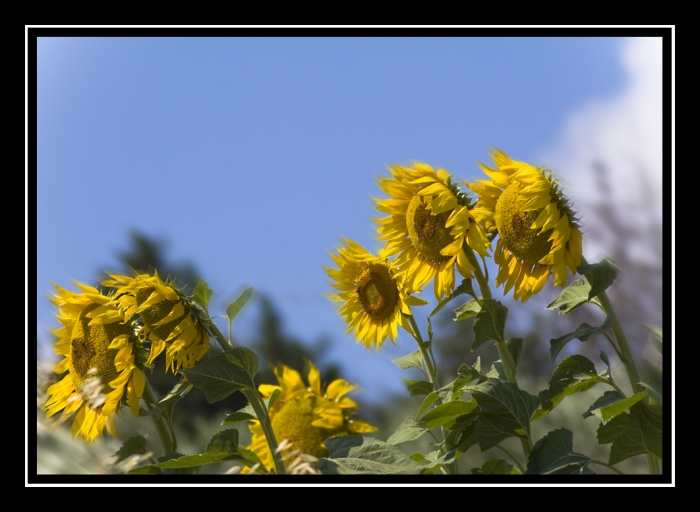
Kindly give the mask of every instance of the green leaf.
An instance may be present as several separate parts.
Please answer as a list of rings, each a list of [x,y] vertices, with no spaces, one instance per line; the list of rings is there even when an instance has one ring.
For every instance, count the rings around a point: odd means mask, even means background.
[[[392,361],[395,365],[402,369],[417,368],[422,370],[422,357],[421,352],[419,349],[409,354],[393,360]]]
[[[478,405],[475,399],[468,402],[460,401],[454,401],[442,404],[437,406],[427,413],[420,419],[419,424],[427,428],[433,428],[441,426],[448,428],[452,426],[458,417],[469,413],[476,409]]]
[[[516,367],[518,365],[522,350],[523,340],[522,338],[512,338],[505,343],[510,353]]]
[[[113,465],[117,464],[129,457],[136,454],[144,454],[147,452],[146,445],[146,438],[142,435],[130,437],[127,441],[126,440],[115,454],[117,458]]]
[[[493,363],[490,372],[485,376],[488,378],[497,379],[507,381],[507,377],[505,371],[502,361],[499,359]]]
[[[193,298],[204,310],[208,315],[208,305],[211,298],[214,292],[209,287],[206,281],[200,279],[193,291]]]
[[[594,415],[600,419],[602,423],[606,423],[632,406],[647,396],[649,392],[646,390],[626,398],[622,397],[617,391],[606,391],[583,415],[583,419]]]
[[[471,349],[473,351],[485,342],[492,339],[500,341],[505,341],[504,336],[504,329],[508,310],[499,302],[493,299],[482,299],[482,305],[481,310],[477,313],[474,325],[475,340],[472,344]]]
[[[617,416],[605,424],[600,423],[597,432],[597,438],[600,445],[612,443],[612,442],[623,434],[627,428],[629,418],[630,414],[624,413]]]
[[[462,364],[457,371],[458,378],[455,383],[461,378],[470,380],[468,382],[477,379],[482,383],[487,378],[478,371],[475,367],[471,367],[465,364]],[[475,366],[478,364],[480,368],[480,360],[478,357]]]
[[[175,385],[168,394],[157,403],[155,409],[158,414],[162,414],[170,421],[172,421],[172,416],[175,405],[193,388],[193,385],[185,379],[184,379],[175,384]]]
[[[257,373],[259,364],[257,355],[251,350],[245,347],[236,347],[226,352],[226,358],[232,363],[237,365],[246,370],[246,371],[252,379]]]
[[[607,370],[601,374],[601,376],[606,378],[613,382],[613,380],[611,372],[611,367],[609,359],[607,353],[605,353],[602,349],[600,352],[600,357],[602,361],[603,361],[607,368]]]
[[[475,295],[471,281],[471,279],[463,279],[461,284],[448,296],[439,302],[437,306],[433,310],[428,317],[432,317],[436,314],[446,305],[451,301],[458,296],[462,294],[468,294],[472,296],[476,296]]]
[[[401,423],[393,434],[387,439],[387,444],[396,445],[418,439],[427,432],[427,429],[417,424],[413,416],[409,416]]]
[[[516,475],[522,474],[520,470],[503,459],[491,459],[483,464],[481,468],[476,468],[472,469],[472,474],[479,474]]]
[[[127,472],[127,474],[162,474],[162,470],[159,468],[152,465],[146,465],[148,466],[143,466],[135,468]]]
[[[429,393],[423,401],[415,417],[419,419],[425,411],[431,405],[437,400],[439,396],[437,392],[433,391]]]
[[[558,315],[565,315],[576,309],[583,304],[589,301],[589,294],[591,286],[586,279],[579,279],[574,281],[559,294],[546,308],[551,310],[557,308],[560,310]]]
[[[574,355],[566,358],[560,363],[553,373],[548,389],[540,392],[540,396],[541,408],[538,409],[533,416],[532,421],[538,420],[544,417],[566,397],[576,393],[584,392],[599,383],[608,383],[607,379],[597,375],[594,364],[588,359],[581,355]],[[583,374],[587,376],[583,378],[575,378],[579,374]]]
[[[515,384],[501,381],[496,379],[491,379],[476,386],[466,388],[475,398],[481,410],[478,420],[476,433],[480,447],[482,451],[497,445],[504,439],[513,436],[521,436],[520,432],[527,431],[529,420],[539,404],[538,398],[518,388]]]
[[[187,466],[185,467],[162,468],[162,473],[165,474],[184,474],[182,475],[196,474],[199,472],[200,466]],[[177,452],[172,452],[158,458],[158,462],[161,464],[171,462],[186,456],[181,453]],[[154,467],[160,466],[159,464],[155,464]]]
[[[202,361],[191,369],[185,370],[180,370],[194,386],[203,390],[209,403],[213,403],[223,399],[238,390],[255,390],[255,385],[249,373],[240,366],[231,362],[228,358],[231,354],[227,353],[215,356]]]
[[[648,453],[662,458],[662,408],[658,405],[649,405],[642,403],[638,403],[631,407],[625,431],[614,439],[610,453],[609,464],[616,464],[621,461],[639,454]]]
[[[580,474],[590,461],[590,457],[577,453],[573,451],[573,434],[568,430],[561,428],[549,433],[535,444],[530,456],[526,474]]]
[[[281,394],[281,390],[279,389],[275,389],[271,394],[267,401],[266,402],[266,406],[269,412],[270,409],[278,399]]]
[[[243,291],[241,295],[234,301],[226,307],[227,318],[229,323],[231,323],[240,311],[250,299],[254,291],[254,287],[249,287]]]
[[[459,321],[464,320],[473,316],[477,314],[481,310],[481,306],[478,300],[474,298],[465,303],[461,306],[454,310],[456,314],[454,321]]]
[[[329,451],[329,458],[321,458],[317,463],[317,468],[321,474],[395,474],[410,470],[420,469],[420,465],[413,461],[402,451],[394,445],[370,437],[354,435],[330,438],[324,442]]]
[[[554,362],[557,356],[564,346],[570,341],[574,339],[578,339],[581,341],[586,341],[592,336],[605,333],[611,328],[613,319],[612,315],[608,315],[601,326],[593,327],[586,323],[582,323],[576,330],[561,337],[550,340],[551,361]]]
[[[230,414],[226,417],[222,423],[222,425],[230,425],[237,424],[243,422],[257,419],[258,418],[254,415],[239,411]]]
[[[662,347],[662,341],[663,337],[662,332],[663,332],[661,328],[653,325],[641,323],[640,325],[651,334],[651,339],[654,347],[657,351],[661,353],[663,352]]]
[[[590,264],[583,264],[577,268],[577,272],[582,275],[586,275],[590,282],[591,289],[588,296],[589,300],[595,297],[612,285],[620,270],[611,258],[604,258],[600,263]]]
[[[426,395],[430,394],[433,390],[433,384],[426,381],[418,380],[413,380],[405,379],[404,381],[405,385],[409,392],[409,396]]]
[[[203,454],[193,455],[186,455],[156,464],[154,465],[159,468],[178,469],[196,467],[228,460],[240,460],[241,456],[238,450],[238,430],[234,429],[227,429],[214,434],[210,440]]]

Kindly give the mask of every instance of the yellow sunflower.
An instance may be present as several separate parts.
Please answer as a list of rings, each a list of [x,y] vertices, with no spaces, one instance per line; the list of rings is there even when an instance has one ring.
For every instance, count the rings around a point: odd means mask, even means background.
[[[450,174],[444,169],[435,170],[427,164],[416,163],[411,166],[396,165],[388,169],[393,177],[379,177],[378,186],[391,197],[384,199],[375,199],[377,210],[391,216],[377,219],[379,239],[386,241],[386,257],[398,255],[394,263],[406,274],[407,285],[417,292],[434,279],[434,293],[438,300],[450,294],[455,286],[455,263],[460,275],[471,279],[474,268],[463,251],[464,242],[484,258],[491,246],[481,227],[472,216],[468,198],[452,183]]]
[[[344,246],[339,249],[337,254],[330,253],[333,260],[339,268],[322,267],[333,281],[329,284],[340,292],[329,296],[330,300],[343,302],[337,310],[347,325],[346,333],[354,330],[354,337],[367,348],[381,346],[388,336],[393,344],[398,334],[398,325],[401,324],[409,332],[413,331],[402,314],[410,314],[409,306],[425,305],[427,301],[409,296],[409,291],[404,285],[404,276],[397,275],[393,264],[385,259],[383,253],[378,257],[371,254],[354,241],[343,239]]]
[[[514,288],[513,298],[525,301],[542,289],[551,271],[554,273],[554,285],[565,286],[567,277],[567,266],[574,275],[582,257],[582,233],[568,201],[561,191],[559,183],[550,171],[539,169],[525,163],[512,160],[500,149],[494,149],[491,153],[496,166],[496,170],[478,162],[479,167],[490,179],[467,185],[480,196],[472,213],[488,232],[498,233],[499,237],[493,260],[500,266],[495,285],[505,284],[504,295]]]
[[[76,293],[54,285],[57,292],[49,300],[60,309],[57,318],[62,325],[52,333],[58,338],[54,348],[56,353],[64,357],[54,369],[57,374],[68,372],[63,379],[49,387],[47,391],[48,399],[44,407],[49,417],[62,410],[62,421],[75,413],[72,429],[74,437],[81,435],[86,442],[94,441],[106,428],[114,436],[114,415],[125,393],[133,415],[139,415],[139,399],[142,395],[146,380],[142,371],[135,366],[135,339],[131,326],[126,323],[116,307],[109,305],[111,298],[102,294],[96,288],[80,283],[75,283],[82,292]]]
[[[161,352],[166,351],[166,371],[170,368],[174,374],[181,368],[189,369],[205,355],[209,347],[209,337],[201,325],[202,322],[189,299],[171,283],[163,282],[156,272],[153,276],[142,274],[132,278],[127,276],[109,275],[113,279],[103,281],[103,285],[118,289],[112,303],[118,306],[125,316],[139,314],[143,324],[138,336],[143,340],[148,339],[151,343],[151,350],[147,363],[151,363]]]
[[[357,408],[356,402],[345,395],[358,387],[338,378],[322,389],[319,370],[309,361],[308,386],[304,384],[300,375],[295,369],[279,364],[274,371],[278,381],[278,385],[261,384],[258,389],[263,398],[269,398],[275,390],[280,390],[280,395],[269,411],[273,431],[278,442],[286,441],[289,448],[281,452],[283,457],[292,449],[317,458],[326,457],[329,453],[323,443],[329,438],[351,434],[375,432],[377,428],[363,421],[350,419],[352,414]],[[264,433],[259,421],[253,420],[249,427],[252,434],[252,440],[249,449],[254,451],[268,470],[274,469],[274,462]]]

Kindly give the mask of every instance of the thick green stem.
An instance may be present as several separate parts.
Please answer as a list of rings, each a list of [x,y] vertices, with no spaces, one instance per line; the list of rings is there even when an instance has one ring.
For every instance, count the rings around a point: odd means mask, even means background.
[[[233,348],[231,343],[227,339],[218,327],[211,319],[209,322],[208,328],[225,353]]]
[[[274,462],[275,468],[277,474],[285,474],[286,472],[282,456],[278,449],[278,444],[275,437],[267,409],[260,396],[255,390],[244,390],[243,392],[248,399],[251,405],[254,410],[264,432]]]
[[[618,356],[625,367],[633,392],[638,393],[646,390],[641,383],[640,375],[635,363],[634,358],[625,334],[618,316],[606,292],[603,291],[596,296],[604,312],[612,317],[612,328],[618,347]],[[650,474],[661,474],[660,460],[651,454],[647,454],[647,460]],[[591,282],[590,275],[585,275],[586,279]],[[582,264],[588,263],[582,256]]]
[[[437,385],[436,378],[436,371],[432,363],[432,360],[426,348],[417,324],[413,315],[411,315],[409,321],[413,330],[413,334],[421,352],[422,357],[425,363],[428,374],[429,382],[433,385],[433,389],[436,389]]]
[[[176,451],[176,440],[174,436],[174,432],[169,428],[165,419],[160,415],[153,414],[151,417],[154,423],[156,430],[161,442],[165,455],[172,453]],[[147,408],[150,412],[155,409],[156,398],[150,384],[146,382],[143,394],[143,398]]]
[[[480,289],[481,295],[486,299],[491,299],[492,296],[488,282],[485,277],[480,265],[472,249],[466,244],[464,244],[464,252],[470,262],[474,268],[474,274]],[[517,385],[517,376],[515,363],[508,349],[504,340],[496,340],[496,344],[503,367],[506,374],[507,381]],[[529,425],[528,424],[527,440],[521,439],[523,451],[527,462],[532,449],[532,444]]]

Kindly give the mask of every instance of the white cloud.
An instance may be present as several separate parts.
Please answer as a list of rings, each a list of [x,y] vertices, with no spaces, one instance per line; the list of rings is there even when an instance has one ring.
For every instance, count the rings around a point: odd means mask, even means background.
[[[631,239],[628,255],[632,259],[656,265],[660,264],[660,231],[653,234],[652,227],[661,225],[662,207],[662,38],[638,38],[625,41],[621,49],[620,61],[628,77],[623,89],[612,97],[588,103],[572,113],[566,121],[561,139],[538,160],[553,167],[565,181],[565,192],[575,200],[575,210],[582,213],[584,231],[588,234],[584,250],[587,257],[596,261],[601,254],[610,254],[616,232],[599,217],[600,212],[596,205],[603,195],[596,183],[597,175],[594,171],[594,162],[600,162],[606,167],[611,198],[618,216],[627,231],[639,235]]]

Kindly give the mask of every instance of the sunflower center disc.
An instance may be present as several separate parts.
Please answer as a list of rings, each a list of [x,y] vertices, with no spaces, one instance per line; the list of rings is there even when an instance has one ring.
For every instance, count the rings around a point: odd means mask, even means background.
[[[278,442],[286,440],[292,443],[292,450],[299,450],[303,453],[312,455],[318,458],[328,456],[328,451],[322,443],[328,438],[344,431],[343,427],[329,429],[311,425],[314,420],[313,411],[319,398],[315,396],[310,396],[289,400],[284,403],[280,409],[271,420],[272,427]]]
[[[86,316],[89,312],[97,308],[99,304],[93,303],[82,310],[73,328],[71,336],[71,374],[76,389],[89,378],[98,377],[101,381],[104,393],[111,391],[108,383],[119,376],[114,363],[118,350],[108,348],[112,340],[116,337],[123,334],[129,334],[131,328],[126,324],[122,324],[118,322],[104,325],[88,325],[91,319]]]
[[[406,222],[408,233],[413,244],[419,253],[428,259],[434,261],[442,261],[449,258],[440,254],[441,250],[454,241],[454,237],[450,235],[449,230],[444,226],[449,216],[449,212],[444,212],[437,215],[433,215],[424,202],[424,198],[416,195],[411,200],[408,206],[406,217]]]
[[[170,313],[172,309],[177,303],[177,301],[171,301],[163,298],[163,300],[147,308],[140,313],[142,320],[149,328],[153,332],[162,340],[166,340],[175,327],[182,321],[182,317],[162,325],[156,327],[152,327],[164,318]],[[138,307],[145,302],[156,289],[152,287],[137,290],[136,299]]]
[[[398,290],[394,280],[385,266],[381,265],[371,265],[362,271],[358,279],[357,292],[360,303],[367,314],[377,318],[385,318],[392,314],[398,301]]]
[[[499,235],[505,247],[509,250],[518,258],[528,264],[536,264],[541,259],[548,254],[552,246],[552,241],[548,239],[552,232],[551,228],[541,233],[539,229],[531,229],[530,227],[541,213],[542,209],[523,212],[521,209],[524,202],[519,196],[519,184],[515,182],[508,186],[502,193],[496,205],[495,220]]]

